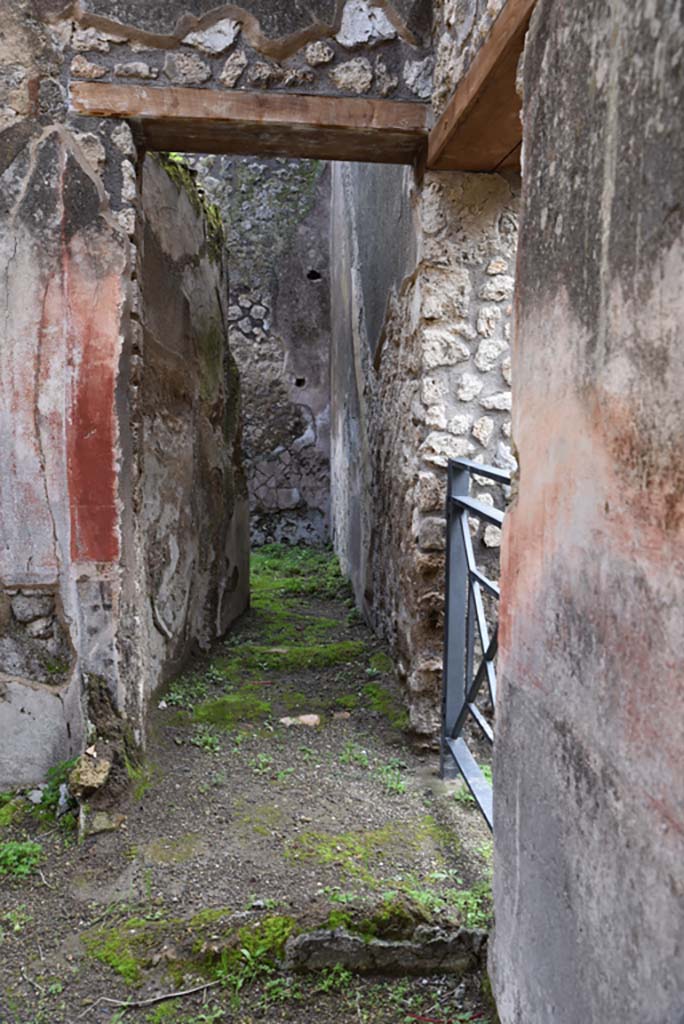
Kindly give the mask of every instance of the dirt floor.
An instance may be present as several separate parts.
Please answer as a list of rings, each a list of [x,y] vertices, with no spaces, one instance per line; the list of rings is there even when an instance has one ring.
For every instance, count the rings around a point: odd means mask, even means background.
[[[331,556],[306,550],[269,547],[254,554],[252,608],[210,654],[193,665],[156,698],[145,762],[129,764],[130,793],[116,815],[89,814],[88,829],[107,829],[79,840],[71,812],[55,820],[60,784],[71,766],[57,766],[38,806],[25,795],[0,794],[0,1024],[125,1021],[188,1024],[213,1021],[370,1022],[491,1022],[482,964],[464,975],[385,978],[361,976],[334,962],[314,975],[288,972],[283,965],[285,941],[301,932],[338,929],[371,940],[406,939],[420,925],[486,930],[490,916],[490,835],[461,786],[437,779],[437,756],[412,749],[400,694],[387,653],[351,609],[348,593]],[[202,987],[200,991],[155,1003],[160,995]]]

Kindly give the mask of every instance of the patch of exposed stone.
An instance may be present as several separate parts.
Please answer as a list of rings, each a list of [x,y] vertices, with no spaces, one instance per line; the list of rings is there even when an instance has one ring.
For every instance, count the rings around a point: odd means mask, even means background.
[[[377,6],[366,0],[338,2],[330,20],[318,17],[281,36],[277,24],[265,32],[258,17],[248,9],[250,5],[224,5],[198,18],[185,14],[182,4],[170,5],[177,14],[174,26],[164,34],[140,26],[147,22],[124,4],[115,5],[111,17],[96,11],[97,4],[74,5],[67,18],[50,22],[52,37],[67,59],[71,78],[88,81],[138,81],[145,84],[230,89],[296,90],[297,92],[419,100],[429,99],[433,59],[392,5]]]
[[[73,656],[66,626],[57,606],[59,598],[53,590],[14,587],[0,593],[0,674],[16,677],[38,680],[49,685],[58,686],[65,682],[71,669]]]
[[[456,86],[465,74],[504,6],[506,0],[435,0],[433,25],[434,79],[432,102],[435,113],[441,114]]]

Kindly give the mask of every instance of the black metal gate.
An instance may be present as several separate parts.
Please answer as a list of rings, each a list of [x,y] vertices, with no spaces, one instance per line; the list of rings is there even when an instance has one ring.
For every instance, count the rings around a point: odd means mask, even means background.
[[[490,633],[485,614],[483,592],[499,599],[499,586],[481,572],[475,561],[469,522],[470,515],[499,528],[503,523],[505,513],[470,496],[470,484],[473,474],[509,486],[511,476],[501,469],[462,459],[450,461],[448,467],[446,581],[441,757],[441,777],[453,777],[460,772],[489,826],[493,828],[492,789],[463,736],[465,724],[471,719],[489,744],[493,743],[493,726],[476,703],[485,680],[492,710],[496,707],[496,677],[497,627]],[[479,664],[475,669],[476,646],[478,640],[481,653]]]

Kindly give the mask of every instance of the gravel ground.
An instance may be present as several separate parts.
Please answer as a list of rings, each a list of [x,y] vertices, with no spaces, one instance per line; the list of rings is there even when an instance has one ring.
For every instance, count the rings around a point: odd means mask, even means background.
[[[374,1022],[491,1020],[481,996],[482,977],[372,980],[336,968],[314,977],[290,977],[281,970],[273,934],[279,929],[311,930],[342,914],[355,923],[398,900],[444,926],[488,927],[491,842],[485,826],[455,785],[438,780],[436,755],[414,749],[406,732],[399,688],[385,650],[349,608],[348,596],[328,556],[268,549],[255,557],[253,607],[210,655],[196,662],[154,702],[145,763],[131,770],[131,793],[117,809],[126,816],[119,828],[78,840],[53,821],[35,819],[27,802],[19,800],[13,822],[0,828],[0,843],[31,840],[42,844],[42,861],[29,877],[0,876],[0,1024],[129,1021],[194,1023],[211,1021]],[[124,1009],[115,1003],[141,1002],[209,983],[211,987],[177,999]],[[318,716],[318,724],[299,723],[299,716]]]

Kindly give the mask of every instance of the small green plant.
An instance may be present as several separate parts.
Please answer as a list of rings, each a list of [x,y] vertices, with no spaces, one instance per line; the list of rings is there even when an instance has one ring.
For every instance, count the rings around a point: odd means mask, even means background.
[[[64,791],[66,798],[66,808],[59,818],[60,827],[67,832],[73,831],[77,826],[76,802],[66,789],[70,772],[76,764],[77,758],[73,758],[56,764],[48,770],[46,783],[42,791],[42,797],[41,802],[31,808],[31,814],[40,821],[46,823],[53,823],[57,818],[61,796]]]
[[[293,774],[295,768],[289,767],[288,768],[282,769],[276,772],[276,776],[275,777],[278,782],[282,782],[286,780],[289,776]]]
[[[306,763],[310,763],[315,756],[315,751],[307,746],[301,746],[299,749],[303,759]]]
[[[356,765],[363,768],[368,768],[370,763],[367,752],[357,744],[353,742],[347,742],[339,758],[341,764],[346,765]]]
[[[154,775],[154,771],[151,765],[143,760],[136,762],[125,756],[125,766],[127,775],[132,785],[132,791],[135,800],[141,800],[152,785]]]
[[[460,789],[454,795],[454,800],[463,806],[474,807],[476,802],[470,791],[464,783]],[[492,767],[486,764],[481,766],[481,770],[484,777],[491,787],[492,784]]]
[[[465,927],[487,929],[491,925],[492,915],[492,906],[491,885],[488,880],[479,883],[468,890],[450,890],[448,894],[449,903],[458,911]]]
[[[338,886],[325,886],[323,892],[332,903],[341,904],[346,904],[353,903],[357,897],[354,893],[342,891]]]
[[[277,977],[270,978],[265,982],[261,1002],[262,1007],[266,1009],[271,1005],[278,1003],[283,1003],[292,1000],[298,1000],[302,998],[303,994],[301,988],[297,982],[290,977]]]
[[[352,973],[340,964],[335,964],[335,966],[321,972],[320,979],[317,986],[317,992],[326,993],[340,991],[348,987],[353,979]]]
[[[264,775],[270,773],[273,765],[273,758],[269,755],[262,752],[257,755],[256,759],[250,762],[250,765],[256,773]]]
[[[205,679],[197,674],[182,676],[172,681],[164,697],[167,704],[191,711],[209,695],[209,687]]]
[[[260,909],[272,910],[277,908],[279,904],[278,900],[270,897],[260,898],[255,894],[251,894],[246,907],[247,910]]]
[[[403,776],[401,768],[391,764],[381,766],[377,771],[383,786],[388,793],[392,795],[403,795],[406,791],[406,782]]]
[[[25,904],[0,916],[0,941],[4,941],[5,933],[5,929],[2,925],[8,925],[11,932],[15,934],[21,933],[26,925],[32,920],[32,915],[27,912]]]
[[[212,726],[204,724],[196,726],[196,727],[190,743],[207,753],[216,754],[220,752],[220,743],[219,738]]]
[[[17,841],[0,842],[0,875],[9,875],[20,878],[28,877],[38,868],[43,856],[43,850],[40,844],[30,841],[21,842]]]

